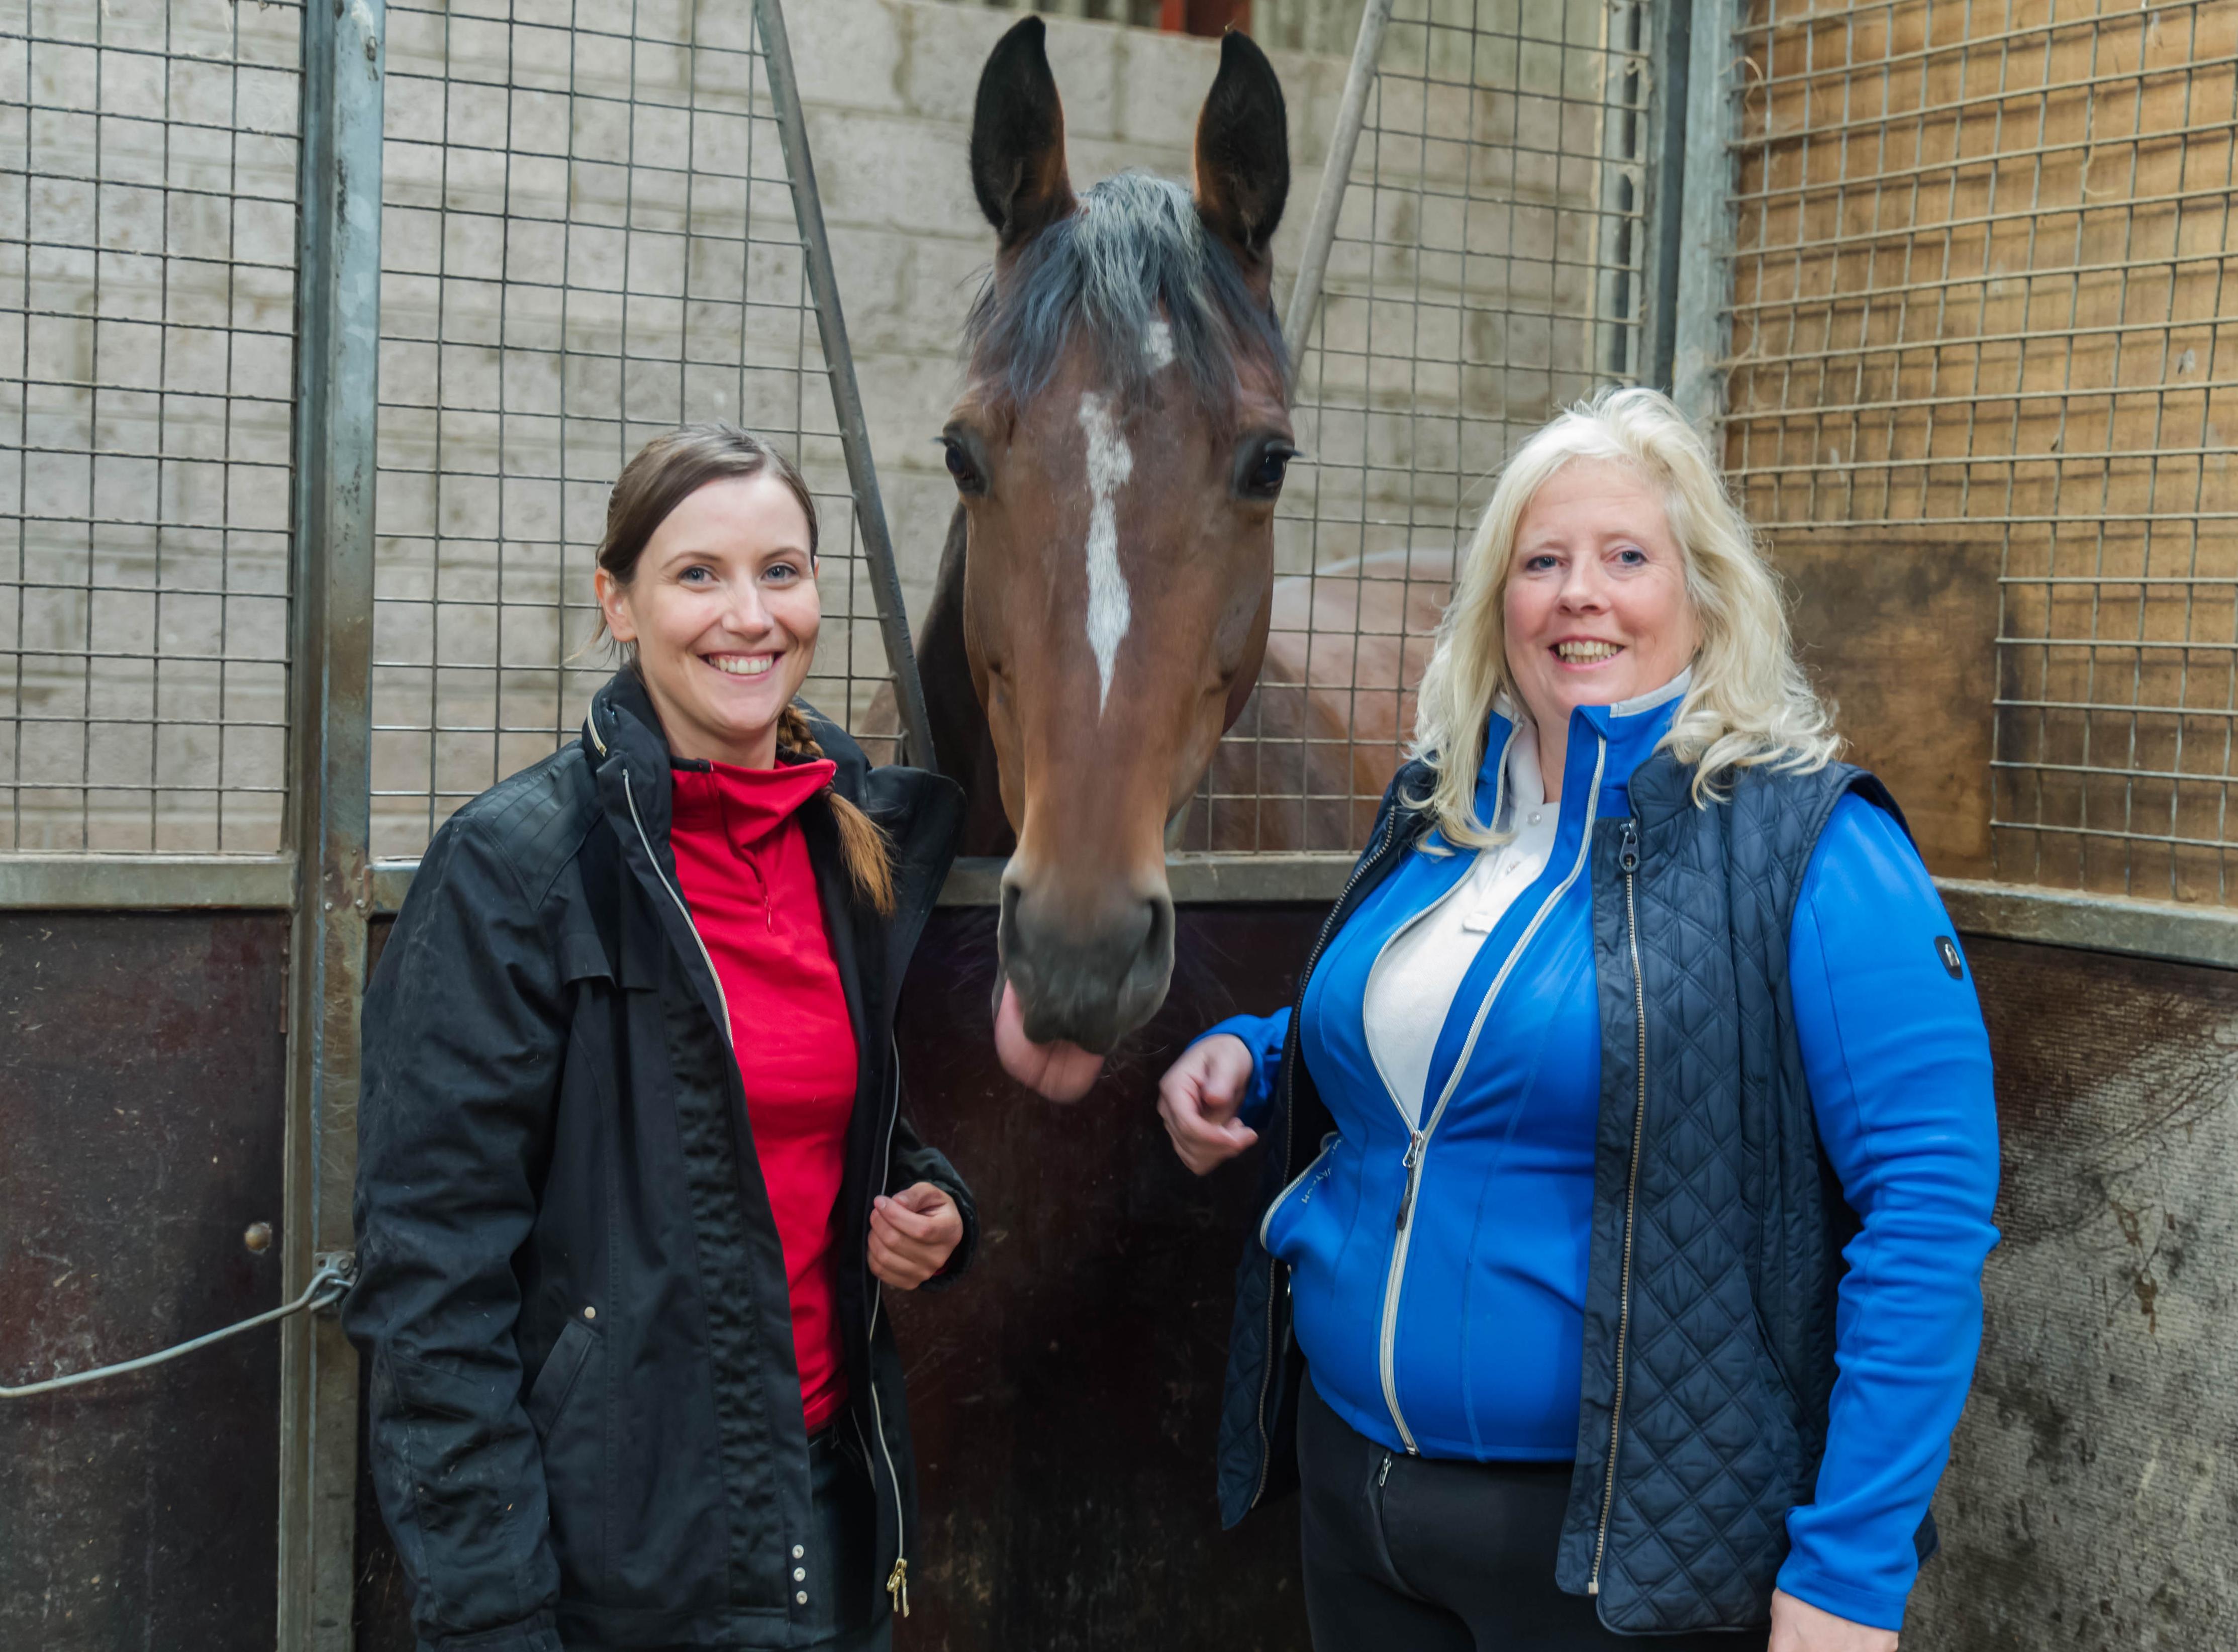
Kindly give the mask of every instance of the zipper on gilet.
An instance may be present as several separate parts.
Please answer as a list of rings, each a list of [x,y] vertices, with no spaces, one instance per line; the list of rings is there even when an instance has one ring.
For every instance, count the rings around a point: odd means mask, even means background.
[[[1644,984],[1637,924],[1635,886],[1639,858],[1636,825],[1628,819],[1624,826],[1619,861],[1625,882],[1627,933],[1634,985],[1637,1037],[1635,1118],[1626,1198],[1614,1395],[1612,1400],[1607,1464],[1593,1560],[1586,1593],[1599,1595],[1613,1499],[1624,1400],[1637,1191],[1647,1090]]]

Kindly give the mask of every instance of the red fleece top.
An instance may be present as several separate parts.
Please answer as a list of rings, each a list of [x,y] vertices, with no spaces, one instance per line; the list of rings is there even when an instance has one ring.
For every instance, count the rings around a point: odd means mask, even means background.
[[[830,760],[761,770],[715,764],[709,772],[675,769],[672,843],[683,891],[727,1001],[733,1050],[739,1060],[753,1149],[765,1184],[785,1261],[805,1427],[813,1435],[834,1419],[848,1397],[843,1343],[836,1310],[838,1209],[846,1139],[857,1084],[858,1052],[798,812],[837,772]]]

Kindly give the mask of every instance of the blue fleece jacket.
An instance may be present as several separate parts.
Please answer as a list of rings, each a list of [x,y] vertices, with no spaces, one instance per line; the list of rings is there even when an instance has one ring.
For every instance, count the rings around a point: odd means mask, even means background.
[[[1368,973],[1387,942],[1460,885],[1472,853],[1416,853],[1390,873],[1328,944],[1307,991],[1300,1049],[1339,1130],[1266,1213],[1261,1237],[1289,1268],[1297,1336],[1318,1390],[1356,1430],[1393,1449],[1469,1460],[1568,1460],[1575,1450],[1600,1064],[1590,886],[1582,859],[1592,821],[1629,814],[1625,781],[1666,733],[1675,703],[1635,713],[1594,707],[1573,713],[1562,789],[1560,833],[1545,870],[1486,936],[1441,1030],[1414,1117],[1430,1125],[1419,1138],[1369,1054],[1361,1014]],[[1913,1538],[1944,1463],[1979,1348],[1981,1264],[1991,1244],[1997,1156],[1989,1048],[1970,977],[1938,894],[1899,823],[1854,794],[1840,802],[1816,847],[1790,926],[1791,994],[1820,1140],[1862,1228],[1848,1247],[1837,1311],[1837,1382],[1815,1502],[1791,1511],[1781,1588],[1843,1617],[1894,1629],[1917,1570]],[[1220,1023],[1251,1049],[1257,1068],[1245,1121],[1263,1119],[1290,1012]],[[1510,725],[1495,717],[1477,795],[1480,818],[1492,818]],[[1403,1244],[1396,1218],[1409,1148],[1422,1163]]]

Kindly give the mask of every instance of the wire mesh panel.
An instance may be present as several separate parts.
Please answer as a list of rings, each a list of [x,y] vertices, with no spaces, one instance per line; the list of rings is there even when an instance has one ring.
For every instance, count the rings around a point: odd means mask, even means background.
[[[2238,256],[2230,214],[2238,95],[2238,4],[1917,1],[1842,6],[1757,0],[1745,26],[1727,458],[1753,518],[1771,529],[1909,529],[1920,545],[1984,540],[2000,547],[2003,572],[1990,825],[2000,876],[2185,899],[2229,899],[2233,734],[2238,724],[2238,500],[2229,454],[2238,424]]]
[[[851,723],[867,710],[886,669],[828,389],[762,50],[747,4],[703,0],[459,0],[459,4],[391,3],[388,12],[374,740],[374,855],[410,858],[459,804],[572,738],[612,658],[596,637],[592,573],[610,488],[625,461],[651,436],[686,421],[725,419],[771,437],[802,463],[821,508],[823,627],[807,697]],[[866,740],[875,761],[891,760],[890,740]]]
[[[0,0],[0,851],[273,852],[280,846],[286,769],[290,406],[300,7],[200,0]]]
[[[1294,466],[1278,519],[1276,596],[1267,660],[1255,698],[1221,748],[1185,829],[1189,848],[1335,851],[1358,848],[1413,726],[1413,698],[1461,549],[1506,454],[1556,412],[1604,384],[1641,376],[1646,273],[1642,218],[1649,109],[1646,5],[1614,0],[1406,0],[1387,33],[1316,322],[1298,364],[1294,420],[1305,460]]]

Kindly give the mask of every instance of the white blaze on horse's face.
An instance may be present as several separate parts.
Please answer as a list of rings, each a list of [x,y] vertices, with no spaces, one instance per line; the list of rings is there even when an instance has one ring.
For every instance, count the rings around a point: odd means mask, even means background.
[[[1162,316],[1151,319],[1143,341],[1143,354],[1152,373],[1157,372],[1170,365],[1175,358],[1170,323]]]
[[[1108,701],[1118,647],[1132,623],[1129,592],[1118,561],[1116,494],[1130,476],[1134,460],[1106,396],[1090,391],[1081,397],[1078,417],[1086,441],[1086,468],[1091,503],[1085,550],[1088,577],[1087,634],[1100,673],[1099,715]]]
[[[1105,395],[1092,392],[1083,395],[1077,415],[1086,439],[1086,467],[1092,508],[1085,549],[1089,581],[1086,632],[1100,672],[1099,715],[1108,702],[1119,645],[1131,626],[1131,602],[1124,574],[1118,562],[1116,494],[1131,475],[1133,457]],[[1151,320],[1142,341],[1144,358],[1154,374],[1170,365],[1175,358],[1171,327],[1163,317]]]

